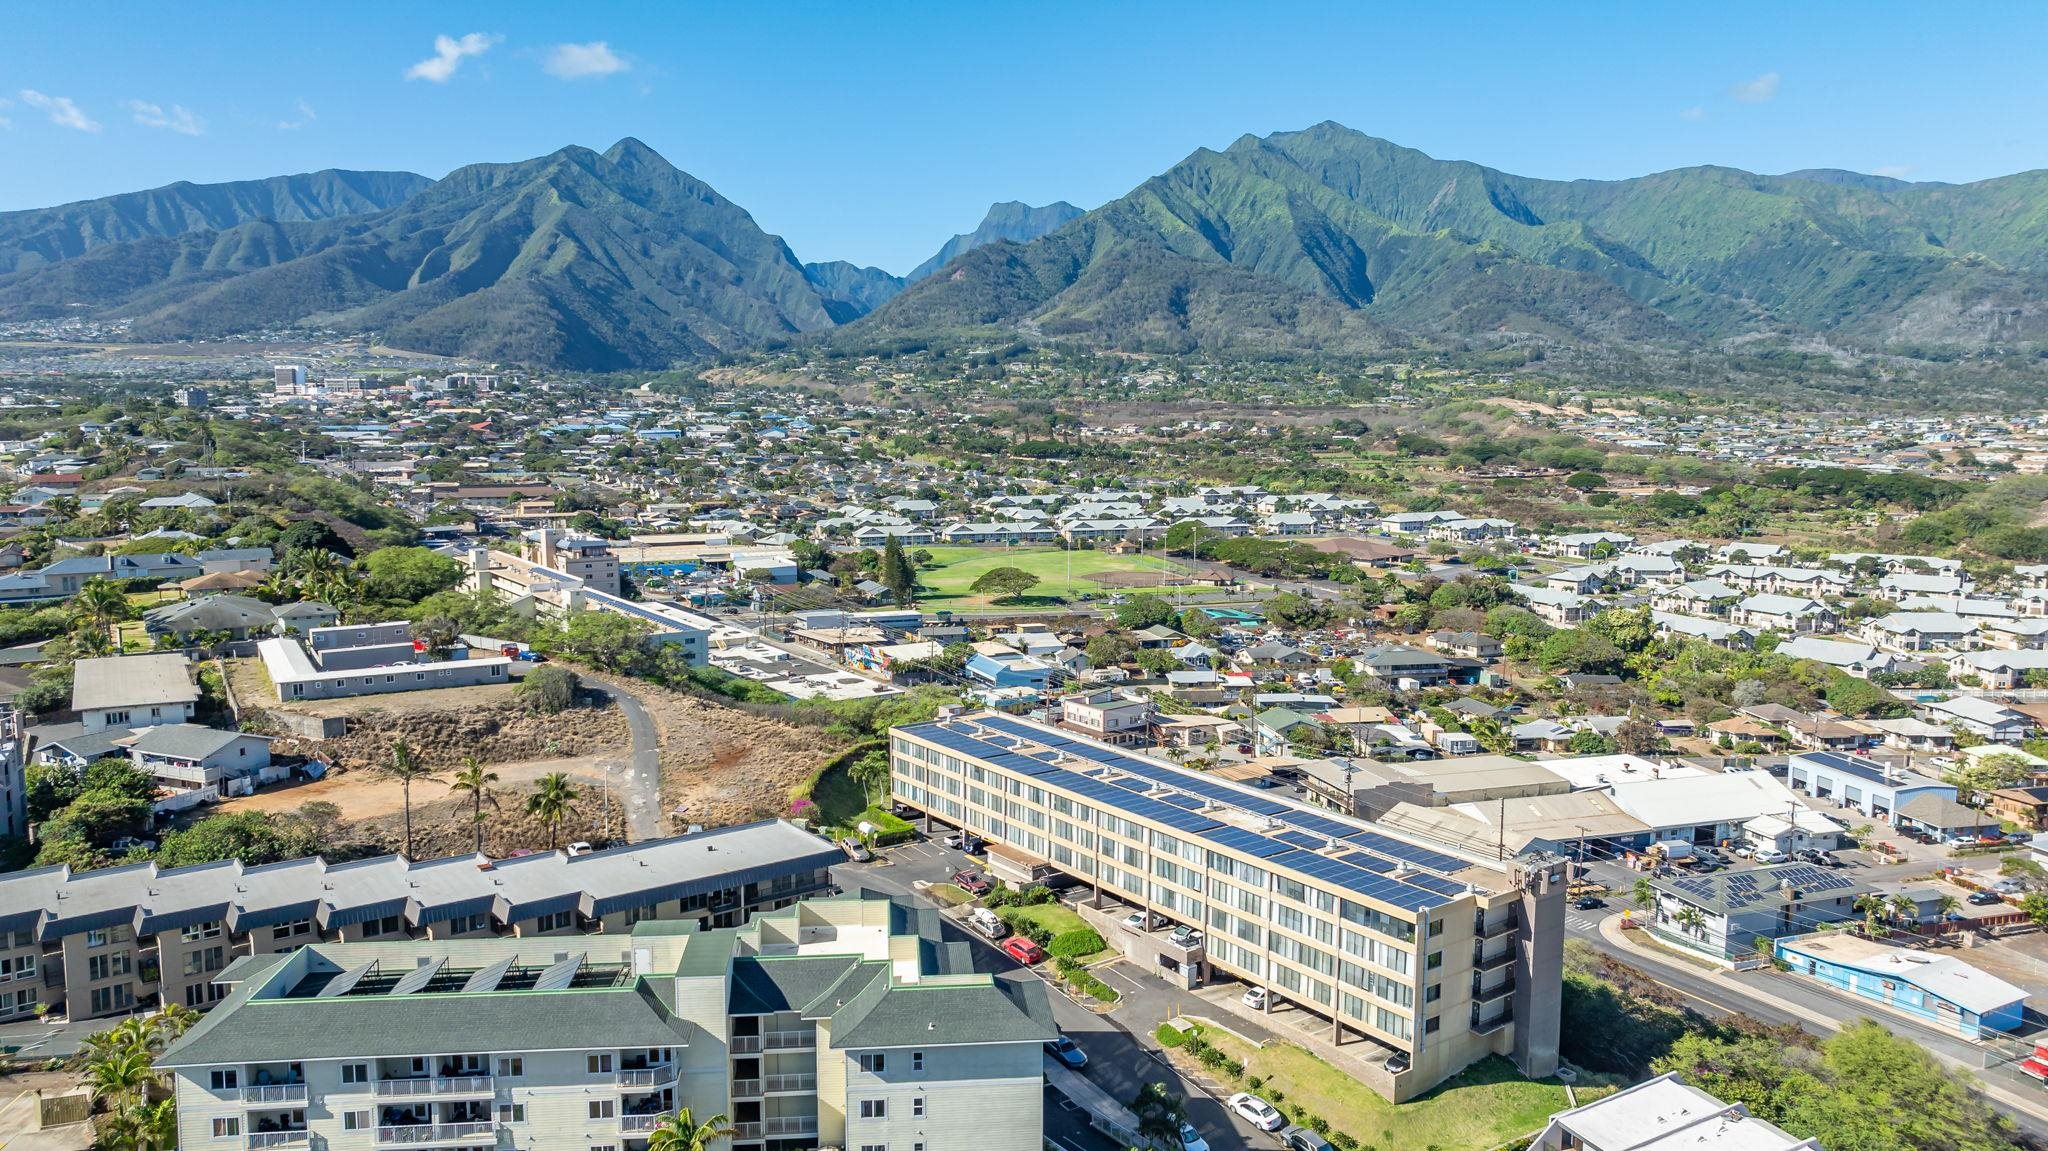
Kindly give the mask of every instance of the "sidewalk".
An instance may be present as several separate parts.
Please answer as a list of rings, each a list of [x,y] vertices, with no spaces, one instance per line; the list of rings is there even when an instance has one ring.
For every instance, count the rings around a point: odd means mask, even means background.
[[[1832,1032],[1842,1030],[1845,1021],[1733,979],[1732,972],[1702,967],[1693,972],[1698,978],[1730,988],[1727,1006],[1738,1010],[1743,999],[1756,1001]],[[2015,1092],[1988,1080],[1982,1073],[1983,1069],[1923,1045],[1922,1049],[1943,1063],[1969,1074],[1982,1092],[2009,1109],[2048,1123],[2048,1107],[2042,1100]],[[1674,960],[1657,951],[1639,944],[1619,927],[1622,916],[1612,915],[1602,920],[1599,927],[1602,937],[1622,951],[1658,966],[1670,965]],[[1864,1014],[1858,1011],[1854,1017],[1861,1018]]]

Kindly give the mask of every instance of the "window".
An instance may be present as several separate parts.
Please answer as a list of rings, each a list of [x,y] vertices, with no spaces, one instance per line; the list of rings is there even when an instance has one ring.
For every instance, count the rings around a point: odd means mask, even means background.
[[[364,1084],[370,1081],[369,1069],[367,1063],[349,1063],[342,1065],[341,1076],[343,1084]]]
[[[1426,963],[1426,968],[1430,970],[1435,970],[1441,968],[1443,961],[1443,953],[1440,951],[1430,953]]]
[[[926,1114],[926,1099],[922,1096],[917,1096],[912,1099],[912,1118],[923,1118]]]
[[[863,1144],[860,1151],[888,1151],[886,1144]]]
[[[311,929],[311,922],[307,920],[301,920],[290,923],[277,925],[271,928],[271,935],[273,940],[281,940],[296,936],[308,934]]]
[[[613,1070],[613,1053],[607,1052],[603,1053],[594,1053],[587,1056],[587,1071],[591,1074],[610,1074]]]
[[[886,1058],[885,1053],[877,1052],[870,1052],[859,1055],[859,1064],[862,1071],[874,1074],[884,1073],[886,1066]]]
[[[911,1070],[920,1072],[925,1069],[925,1053],[921,1051],[913,1051],[911,1054]]]
[[[219,921],[213,921],[189,925],[182,929],[182,939],[187,942],[195,941],[205,938],[215,938],[221,934],[222,927]]]
[[[497,1075],[505,1077],[523,1077],[523,1057],[500,1057],[497,1061]]]
[[[522,1103],[500,1104],[498,1108],[498,1118],[501,1123],[509,1123],[524,1122],[526,1118],[526,1105]]]
[[[343,1130],[348,1131],[365,1130],[372,1127],[375,1118],[372,1111],[353,1111],[342,1113]]]
[[[213,1091],[234,1090],[239,1087],[239,1073],[237,1069],[214,1069],[210,1074],[210,1086]]]
[[[1442,989],[1440,984],[1432,984],[1426,990],[1424,1000],[1427,1003],[1437,1002],[1441,997],[1441,993]]]
[[[108,941],[108,933],[103,930],[88,930],[86,934],[86,946],[90,948],[105,947]]]
[[[217,1139],[238,1137],[240,1133],[240,1118],[214,1118],[212,1122],[212,1137]]]
[[[861,1118],[868,1119],[877,1119],[886,1118],[887,1112],[887,1101],[883,1099],[869,1099],[860,1101],[859,1113]]]
[[[616,1100],[607,1098],[588,1100],[588,1117],[592,1119],[609,1119],[615,1117],[616,1105]]]
[[[1427,1018],[1424,1029],[1424,1033],[1434,1033],[1438,1031],[1440,1026],[1440,1017],[1436,1016],[1431,1016]]]

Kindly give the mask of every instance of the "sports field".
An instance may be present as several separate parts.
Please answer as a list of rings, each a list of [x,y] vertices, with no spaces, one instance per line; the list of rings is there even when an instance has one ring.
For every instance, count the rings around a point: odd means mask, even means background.
[[[987,605],[989,597],[971,594],[968,589],[983,574],[998,567],[1016,567],[1039,577],[1040,582],[1029,594],[1007,604],[1057,604],[1085,592],[1098,594],[1144,587],[1160,577],[1185,574],[1184,567],[1156,555],[1120,554],[1090,550],[1068,551],[1058,547],[1011,547],[936,546],[922,549],[931,553],[936,566],[918,571],[920,605],[960,608]]]

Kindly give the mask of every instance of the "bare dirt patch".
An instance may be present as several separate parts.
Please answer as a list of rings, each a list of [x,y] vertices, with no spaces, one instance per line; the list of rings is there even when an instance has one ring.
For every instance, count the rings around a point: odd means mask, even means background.
[[[637,683],[631,686],[653,717],[660,734],[663,802],[678,827],[694,824],[718,826],[789,815],[790,791],[804,782],[847,741],[822,729],[797,725],[709,702],[692,695]]]
[[[403,738],[419,762],[433,769],[453,769],[470,755],[489,765],[540,759],[557,759],[624,754],[630,739],[624,716],[611,704],[580,707],[554,715],[542,715],[517,704],[467,704],[459,709],[428,709],[386,710],[384,696],[373,701],[359,700],[349,716],[345,736],[318,741],[292,736],[280,736],[273,745],[274,754],[320,756],[344,773],[387,765],[394,742]],[[245,710],[245,724],[262,726]]]

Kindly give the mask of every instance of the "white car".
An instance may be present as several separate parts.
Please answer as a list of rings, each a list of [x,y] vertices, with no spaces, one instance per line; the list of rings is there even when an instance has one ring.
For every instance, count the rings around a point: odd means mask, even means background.
[[[1751,858],[1757,850],[1753,844],[1745,843],[1735,845],[1730,850],[1731,854],[1741,858]]]
[[[1789,857],[1783,852],[1770,848],[1758,848],[1752,857],[1756,863],[1769,865],[1785,862]]]
[[[1210,1146],[1191,1124],[1183,1123],[1180,1130],[1180,1139],[1183,1151],[1210,1151]]]
[[[1134,911],[1123,918],[1122,925],[1129,930],[1143,932],[1155,927],[1162,926],[1164,921],[1158,915],[1144,911]]]
[[[1245,1006],[1257,1010],[1265,1010],[1268,1000],[1268,994],[1265,988],[1257,986],[1251,986],[1242,994],[1241,1001]]]
[[[567,856],[576,857],[592,853],[594,850],[593,845],[585,841],[577,841],[568,845],[565,849]]]
[[[1276,1131],[1285,1125],[1285,1119],[1277,1109],[1259,1097],[1246,1093],[1238,1093],[1229,1098],[1228,1105],[1237,1115],[1262,1131]]]

